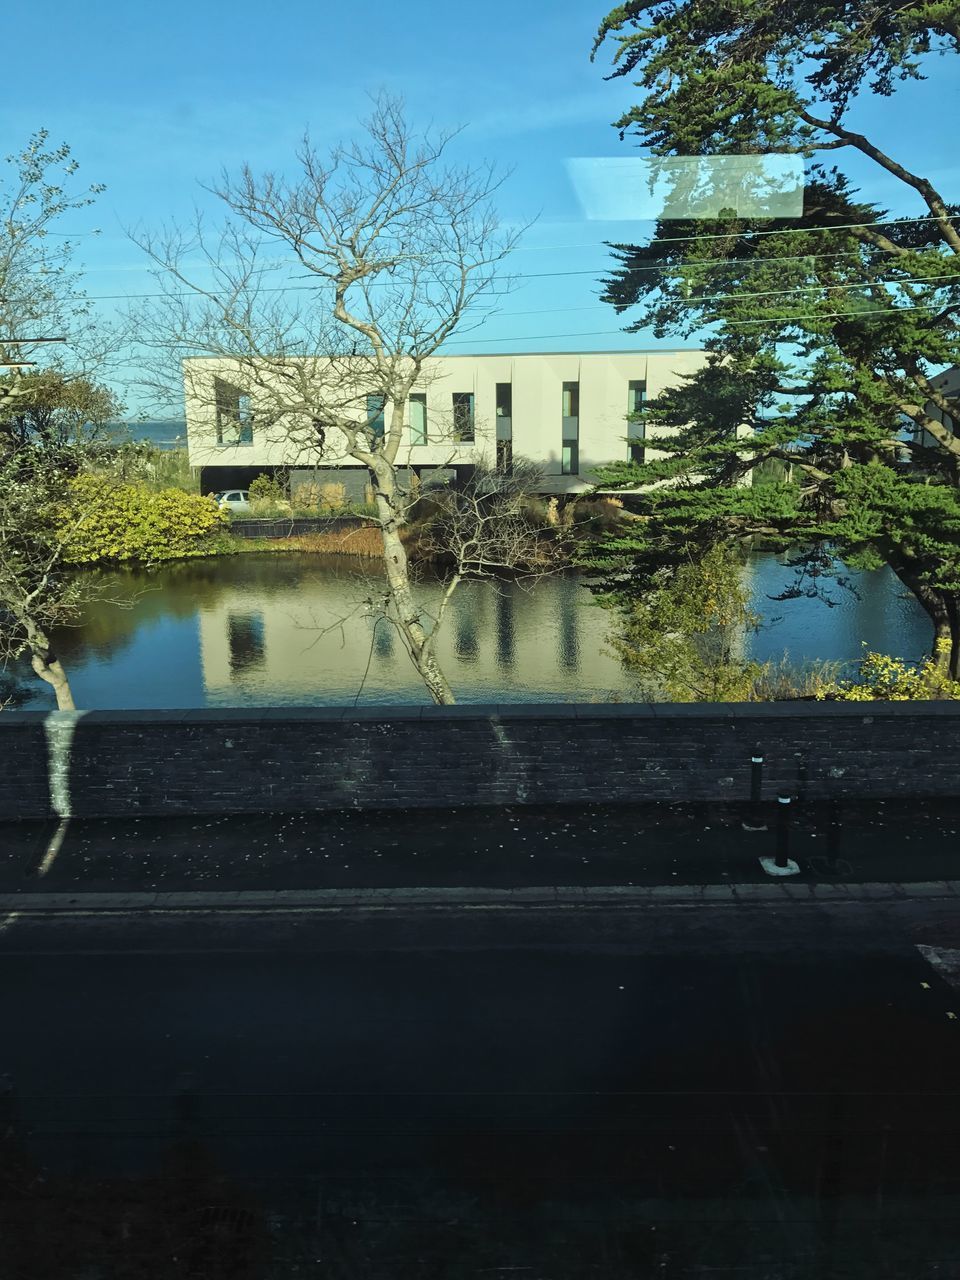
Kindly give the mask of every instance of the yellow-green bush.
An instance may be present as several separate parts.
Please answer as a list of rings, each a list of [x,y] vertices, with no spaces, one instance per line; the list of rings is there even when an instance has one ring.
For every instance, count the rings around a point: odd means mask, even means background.
[[[910,663],[892,656],[868,651],[860,662],[859,680],[829,682],[815,693],[819,700],[871,701],[876,700],[902,701],[913,700],[960,699],[960,681],[952,679],[946,671],[930,657],[919,663]]]
[[[209,498],[173,489],[152,492],[143,486],[117,483],[104,475],[82,474],[71,482],[71,503],[61,514],[60,529],[66,540],[66,560],[76,564],[125,561],[153,562],[203,554],[213,549],[218,536],[229,522],[229,516]]]

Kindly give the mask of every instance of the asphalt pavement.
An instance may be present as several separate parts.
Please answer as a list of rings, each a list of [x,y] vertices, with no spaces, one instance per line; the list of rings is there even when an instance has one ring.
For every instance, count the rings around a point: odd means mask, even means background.
[[[116,1187],[169,1164],[169,1151],[186,1142],[223,1172],[220,1184],[239,1187],[270,1227],[274,1259],[300,1242],[285,1275],[475,1275],[510,1270],[541,1277],[702,1276],[716,1271],[768,1280],[850,1276],[921,1278],[960,1274],[960,1091],[960,919],[956,898],[941,888],[905,896],[833,894],[718,902],[689,893],[585,911],[547,900],[522,912],[449,900],[443,910],[408,899],[387,913],[341,908],[296,912],[122,912],[4,917],[0,927],[7,1131],[30,1155],[31,1200],[8,1168],[0,1208],[15,1195],[18,1230],[46,1200],[36,1188],[93,1185],[113,1217],[137,1223]]]
[[[217,818],[156,818],[0,823],[0,893],[327,889],[338,888],[577,885],[741,884],[767,880],[759,859],[776,853],[780,812],[775,804],[543,808],[242,815]],[[788,850],[800,867],[800,883],[933,881],[960,878],[960,801],[887,802],[833,806],[794,802],[790,811]]]
[[[68,1280],[82,1274],[164,1277],[459,1277],[514,1272],[541,1279],[735,1276],[740,1280],[932,1280],[960,1273],[960,881],[956,856],[960,803],[793,808],[788,842],[801,874],[771,881],[758,860],[777,849],[776,810],[715,806],[274,815],[0,825],[0,1276]]]

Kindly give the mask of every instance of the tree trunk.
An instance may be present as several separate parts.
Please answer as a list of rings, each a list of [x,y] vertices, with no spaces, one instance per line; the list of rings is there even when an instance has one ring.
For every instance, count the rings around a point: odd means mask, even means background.
[[[384,549],[384,563],[389,593],[414,664],[434,702],[441,705],[454,705],[456,700],[433,650],[432,638],[424,629],[411,591],[407,555],[400,536],[401,523],[397,508],[397,497],[393,467],[384,462],[370,472],[374,482],[374,492]]]
[[[934,630],[931,658],[937,668],[954,679],[960,678],[960,605],[956,593],[940,591],[923,581],[918,572],[908,565],[898,564],[891,561],[891,566],[898,577],[909,589],[930,617]]]
[[[960,604],[955,593],[950,592],[946,596],[950,627],[949,675],[953,679],[960,679]]]
[[[48,649],[46,652],[33,651],[31,657],[32,668],[38,676],[52,686],[56,697],[58,710],[75,710],[75,704],[67,675],[61,663]]]

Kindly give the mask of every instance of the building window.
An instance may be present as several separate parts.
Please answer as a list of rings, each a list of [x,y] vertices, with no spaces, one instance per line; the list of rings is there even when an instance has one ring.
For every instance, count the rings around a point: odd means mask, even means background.
[[[505,474],[510,474],[512,470],[512,383],[497,383],[496,389],[496,469]]]
[[[562,386],[562,432],[561,473],[565,475],[575,475],[579,473],[579,382],[564,382]]]
[[[561,468],[561,475],[579,475],[579,449],[577,441],[564,441],[562,445]]]
[[[579,382],[564,382],[562,388],[562,417],[567,418],[579,418]]]
[[[219,445],[230,446],[253,445],[253,419],[250,396],[224,380],[215,377],[214,384],[216,426],[216,438]]]
[[[424,445],[428,444],[427,427],[427,418],[426,395],[418,393],[410,395],[409,400],[410,432],[411,445]]]
[[[385,407],[386,401],[384,395],[367,395],[366,400],[367,426],[373,431],[375,439],[381,439],[385,433]]]
[[[453,415],[453,437],[456,442],[473,442],[475,437],[474,432],[474,393],[459,392],[452,395]]]
[[[628,425],[627,429],[628,457],[631,462],[641,465],[645,462],[645,421],[644,417],[646,405],[646,382],[637,380],[628,382]]]
[[[496,383],[496,415],[498,419],[504,418],[508,420],[512,419],[512,383]]]

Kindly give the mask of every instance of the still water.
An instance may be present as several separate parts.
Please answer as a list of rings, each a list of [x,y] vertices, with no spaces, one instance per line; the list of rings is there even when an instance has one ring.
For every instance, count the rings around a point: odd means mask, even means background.
[[[396,632],[375,612],[380,583],[376,562],[293,554],[267,554],[173,564],[153,570],[123,570],[106,581],[109,599],[89,607],[83,625],[63,631],[56,639],[80,708],[188,708],[265,705],[382,704],[428,701]],[[590,701],[634,697],[633,682],[605,645],[612,618],[597,606],[576,573],[544,579],[533,586],[486,582],[462,585],[450,608],[439,645],[439,656],[460,702]],[[780,602],[773,598],[794,582],[792,570],[774,555],[757,555],[747,567],[755,611],[765,618],[759,633],[744,638],[745,651],[763,660],[788,657],[797,666],[817,657],[845,661],[858,657],[864,640],[873,648],[915,659],[928,649],[932,631],[924,613],[888,571],[851,576],[855,590],[828,583],[829,603],[803,597]],[[31,708],[53,705],[45,687],[25,671]],[[439,601],[440,584],[428,582],[420,589],[428,609]]]

